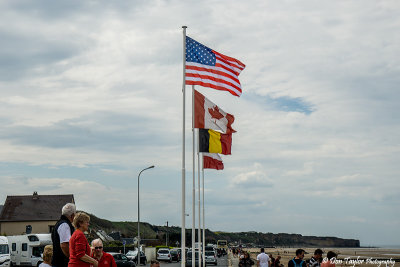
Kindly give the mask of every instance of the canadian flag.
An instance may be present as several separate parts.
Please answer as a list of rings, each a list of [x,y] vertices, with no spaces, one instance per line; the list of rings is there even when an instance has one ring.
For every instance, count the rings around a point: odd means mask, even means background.
[[[206,169],[211,169],[222,170],[224,169],[224,165],[221,158],[219,154],[213,153],[203,153],[203,168]]]
[[[202,94],[195,90],[195,109],[194,113],[195,119],[194,124],[194,128],[210,129],[222,132],[227,134],[237,132],[230,126],[234,121],[234,116],[230,114],[225,112],[221,109],[215,104],[202,95]]]

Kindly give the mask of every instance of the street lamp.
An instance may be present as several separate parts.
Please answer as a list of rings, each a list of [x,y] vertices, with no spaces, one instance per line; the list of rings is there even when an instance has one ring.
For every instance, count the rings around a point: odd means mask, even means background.
[[[140,206],[139,189],[139,179],[142,172],[144,171],[156,167],[153,165],[151,166],[146,168],[140,171],[139,175],[138,176],[138,255],[137,253],[138,261],[138,265],[140,265],[140,258],[141,254],[140,247]]]
[[[168,237],[168,221],[166,221],[166,227],[167,225],[166,232],[166,245],[168,248],[168,242],[169,244],[168,240],[169,242]]]

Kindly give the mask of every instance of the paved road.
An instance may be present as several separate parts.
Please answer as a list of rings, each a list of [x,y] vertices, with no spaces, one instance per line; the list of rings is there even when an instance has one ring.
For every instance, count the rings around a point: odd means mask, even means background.
[[[220,267],[228,267],[228,258],[229,257],[225,256],[217,259],[217,266]],[[181,262],[175,262],[171,263],[165,262],[160,262],[160,267],[179,267],[181,266]],[[207,267],[211,267],[215,265],[207,265]],[[148,265],[149,267],[149,264]]]

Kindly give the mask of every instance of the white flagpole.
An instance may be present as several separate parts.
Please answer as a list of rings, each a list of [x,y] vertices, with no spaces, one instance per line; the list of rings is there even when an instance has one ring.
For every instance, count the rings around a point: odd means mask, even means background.
[[[193,146],[193,172],[193,176],[192,197],[192,267],[195,267],[195,217],[195,167],[195,141],[194,120],[194,92],[195,88],[193,84],[192,87],[192,126]]]
[[[183,30],[183,83],[182,87],[183,99],[183,114],[182,149],[182,209],[181,220],[182,224],[181,229],[181,251],[182,255],[181,256],[182,261],[181,262],[181,267],[185,267],[186,257],[186,240],[185,235],[186,231],[185,226],[185,218],[186,214],[185,209],[185,186],[186,188],[185,181],[185,96],[186,98],[185,82],[186,70],[185,72],[186,58],[186,30],[187,26],[182,26]]]
[[[203,239],[202,237],[203,243],[203,261],[204,267],[206,266],[205,261],[205,214],[204,197],[204,164],[203,159],[204,161],[203,154],[204,153],[201,153],[202,157],[201,161],[202,177],[202,214],[203,212],[202,217],[203,227],[202,225],[203,231]]]
[[[199,258],[199,267],[202,266],[202,248],[201,227],[201,192],[200,179],[201,181],[200,172],[200,167],[201,169],[200,161],[199,144],[197,147],[198,166],[198,233],[199,251],[198,250]]]

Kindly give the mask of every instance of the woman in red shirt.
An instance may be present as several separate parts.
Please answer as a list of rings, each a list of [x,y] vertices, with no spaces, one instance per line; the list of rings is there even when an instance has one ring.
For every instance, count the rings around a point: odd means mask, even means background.
[[[76,229],[70,239],[69,244],[69,251],[70,255],[69,260],[68,267],[92,267],[90,266],[97,267],[98,265],[98,261],[89,256],[91,254],[91,250],[88,242],[84,234],[84,232],[88,230],[89,226],[90,217],[86,214],[82,212],[76,214],[74,218],[73,223]]]

